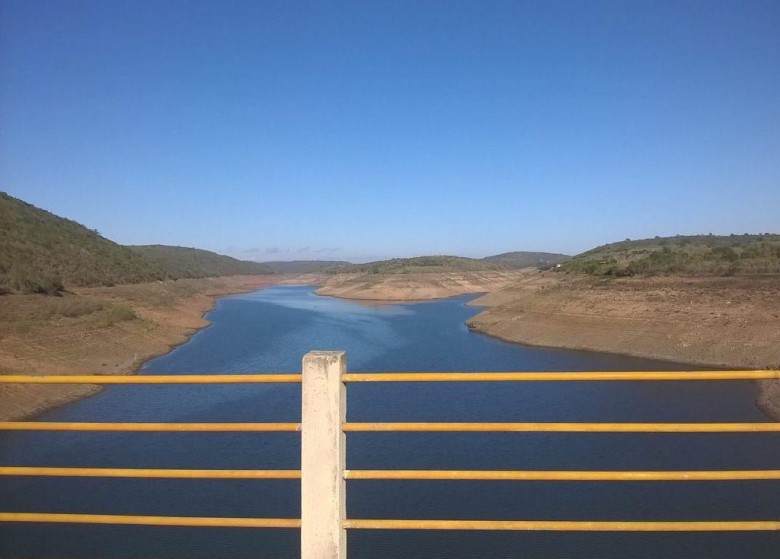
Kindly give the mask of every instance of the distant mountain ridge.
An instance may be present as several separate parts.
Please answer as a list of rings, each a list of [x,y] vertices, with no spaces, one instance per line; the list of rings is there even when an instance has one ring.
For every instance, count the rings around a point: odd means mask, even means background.
[[[269,268],[274,272],[281,274],[291,274],[320,273],[334,268],[352,265],[352,263],[345,261],[313,260],[299,260],[295,261],[270,261],[261,263]]]
[[[507,268],[499,264],[484,260],[448,255],[432,255],[407,258],[397,258],[360,264],[350,264],[326,270],[331,273],[363,273],[380,274],[403,273],[433,273],[444,272],[502,270]]]
[[[508,252],[486,257],[483,260],[502,264],[511,268],[523,268],[537,266],[547,266],[556,264],[571,258],[571,256],[563,254],[542,252],[516,251],[512,252]]]
[[[566,255],[553,253],[516,251],[486,257],[480,259],[448,255],[434,255],[405,258],[399,258],[370,262],[362,264],[348,264],[323,270],[332,273],[370,273],[374,274],[415,273],[464,272],[509,270],[537,266],[549,266],[572,257]]]
[[[128,248],[163,269],[170,279],[215,277],[220,276],[273,274],[273,270],[268,266],[258,262],[238,260],[229,256],[222,255],[209,251],[195,248],[163,245],[132,245]]]

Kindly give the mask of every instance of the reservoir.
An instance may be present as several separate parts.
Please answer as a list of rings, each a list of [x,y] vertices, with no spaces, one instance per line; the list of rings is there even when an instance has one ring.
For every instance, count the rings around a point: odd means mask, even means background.
[[[277,287],[222,299],[207,317],[213,324],[170,353],[149,362],[140,374],[217,373],[299,373],[302,355],[311,350],[347,350],[351,372],[454,371],[567,371],[686,370],[691,366],[613,355],[512,345],[469,331],[463,322],[480,310],[466,305],[473,295],[415,304],[368,305],[316,296],[312,287]],[[348,481],[348,517],[353,518],[534,520],[780,520],[780,483],[773,481],[685,482],[373,481]],[[348,385],[348,420],[358,422],[758,422],[767,420],[754,405],[755,389],[751,382],[367,383]],[[350,433],[347,440],[348,469],[579,470],[711,470],[780,468],[780,433],[705,434],[483,433]],[[604,559],[779,558],[780,534],[773,532],[695,533],[618,533],[376,531],[349,531],[348,559],[477,558]],[[0,479],[0,510],[23,512],[299,518],[300,486],[297,480],[190,480],[9,477]],[[45,466],[220,469],[297,469],[301,466],[299,433],[79,433],[13,432],[0,434],[0,463],[4,466]],[[0,558],[73,559],[293,559],[300,556],[298,530],[20,524],[0,523]],[[51,421],[182,422],[299,422],[300,385],[113,386],[88,399],[49,412],[39,419]]]

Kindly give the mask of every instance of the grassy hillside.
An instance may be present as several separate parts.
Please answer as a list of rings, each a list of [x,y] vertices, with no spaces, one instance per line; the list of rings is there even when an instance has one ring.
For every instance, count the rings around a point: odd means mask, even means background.
[[[158,280],[165,277],[164,269],[129,249],[104,238],[97,233],[73,221],[60,217],[0,192],[0,292],[55,293],[68,284],[77,286],[108,285]]]
[[[141,246],[129,246],[131,250],[162,269],[170,279],[189,278],[198,278],[241,275],[258,275],[275,273],[269,266],[256,262],[239,260],[231,257],[200,249],[174,246],[158,245],[145,245]]]
[[[424,256],[409,258],[399,258],[362,264],[354,264],[338,267],[328,271],[340,273],[365,273],[380,274],[453,272],[499,270],[507,269],[503,265],[484,260],[453,256],[436,255],[438,256]]]
[[[565,272],[602,276],[656,275],[669,274],[714,276],[769,274],[780,274],[780,235],[773,234],[716,236],[712,235],[680,236],[639,240],[627,240],[602,246],[578,255],[562,264],[561,270]]]
[[[566,255],[553,253],[517,251],[495,255],[479,259],[446,255],[424,256],[409,258],[400,258],[371,262],[363,264],[348,264],[322,271],[341,273],[371,273],[376,274],[461,272],[492,271],[518,269],[526,267],[552,265],[571,257]]]
[[[563,254],[540,252],[514,251],[495,255],[484,258],[483,260],[502,265],[511,269],[517,269],[536,266],[536,267],[545,268],[572,257]]]
[[[299,261],[271,261],[262,263],[270,268],[273,272],[281,274],[292,274],[315,273],[320,273],[337,267],[348,266],[352,263],[345,261],[311,260],[301,260]]]

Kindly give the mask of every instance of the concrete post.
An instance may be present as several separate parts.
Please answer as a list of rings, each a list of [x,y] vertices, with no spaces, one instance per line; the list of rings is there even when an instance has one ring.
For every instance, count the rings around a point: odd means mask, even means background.
[[[346,436],[341,427],[346,418],[346,390],[341,378],[346,371],[346,351],[311,351],[303,357],[302,412],[301,549],[301,559],[346,559],[346,530],[342,527],[346,516],[346,483],[344,479],[346,460]]]

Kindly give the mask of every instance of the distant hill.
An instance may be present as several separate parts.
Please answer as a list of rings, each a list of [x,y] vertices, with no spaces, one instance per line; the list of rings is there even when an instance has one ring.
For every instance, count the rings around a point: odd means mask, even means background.
[[[0,192],[0,293],[14,292],[55,294],[68,286],[105,286],[171,279],[243,275],[270,274],[274,272],[267,266],[256,262],[243,261],[204,250],[160,245],[129,247],[120,245],[103,237],[99,233],[71,220],[63,218]]]
[[[286,274],[320,273],[338,267],[348,266],[352,263],[345,261],[311,260],[301,260],[299,261],[271,261],[262,263],[276,273]]]
[[[562,254],[541,252],[515,251],[495,255],[483,258],[483,260],[502,265],[508,268],[517,269],[535,266],[540,267],[547,267],[571,258],[571,256]]]
[[[661,237],[639,240],[627,240],[601,246],[576,256],[562,264],[561,270],[570,273],[581,273],[600,276],[621,276],[670,274],[719,276],[765,274],[780,274],[780,234],[767,234],[722,236],[708,235]]]
[[[9,291],[55,293],[68,284],[81,286],[104,285],[150,281],[164,279],[165,273],[161,267],[129,249],[102,237],[98,232],[89,229],[74,221],[65,219],[26,203],[5,193],[0,193],[0,293]]]
[[[327,271],[338,273],[368,273],[379,274],[402,273],[424,273],[470,271],[503,270],[507,268],[501,264],[484,260],[455,256],[437,255],[435,256],[424,256],[409,258],[401,258],[358,264],[352,264],[338,267]]]
[[[241,260],[202,249],[174,246],[159,245],[138,245],[127,247],[132,251],[161,268],[170,279],[190,278],[197,278],[240,275],[258,275],[275,273],[270,267],[262,263]]]

